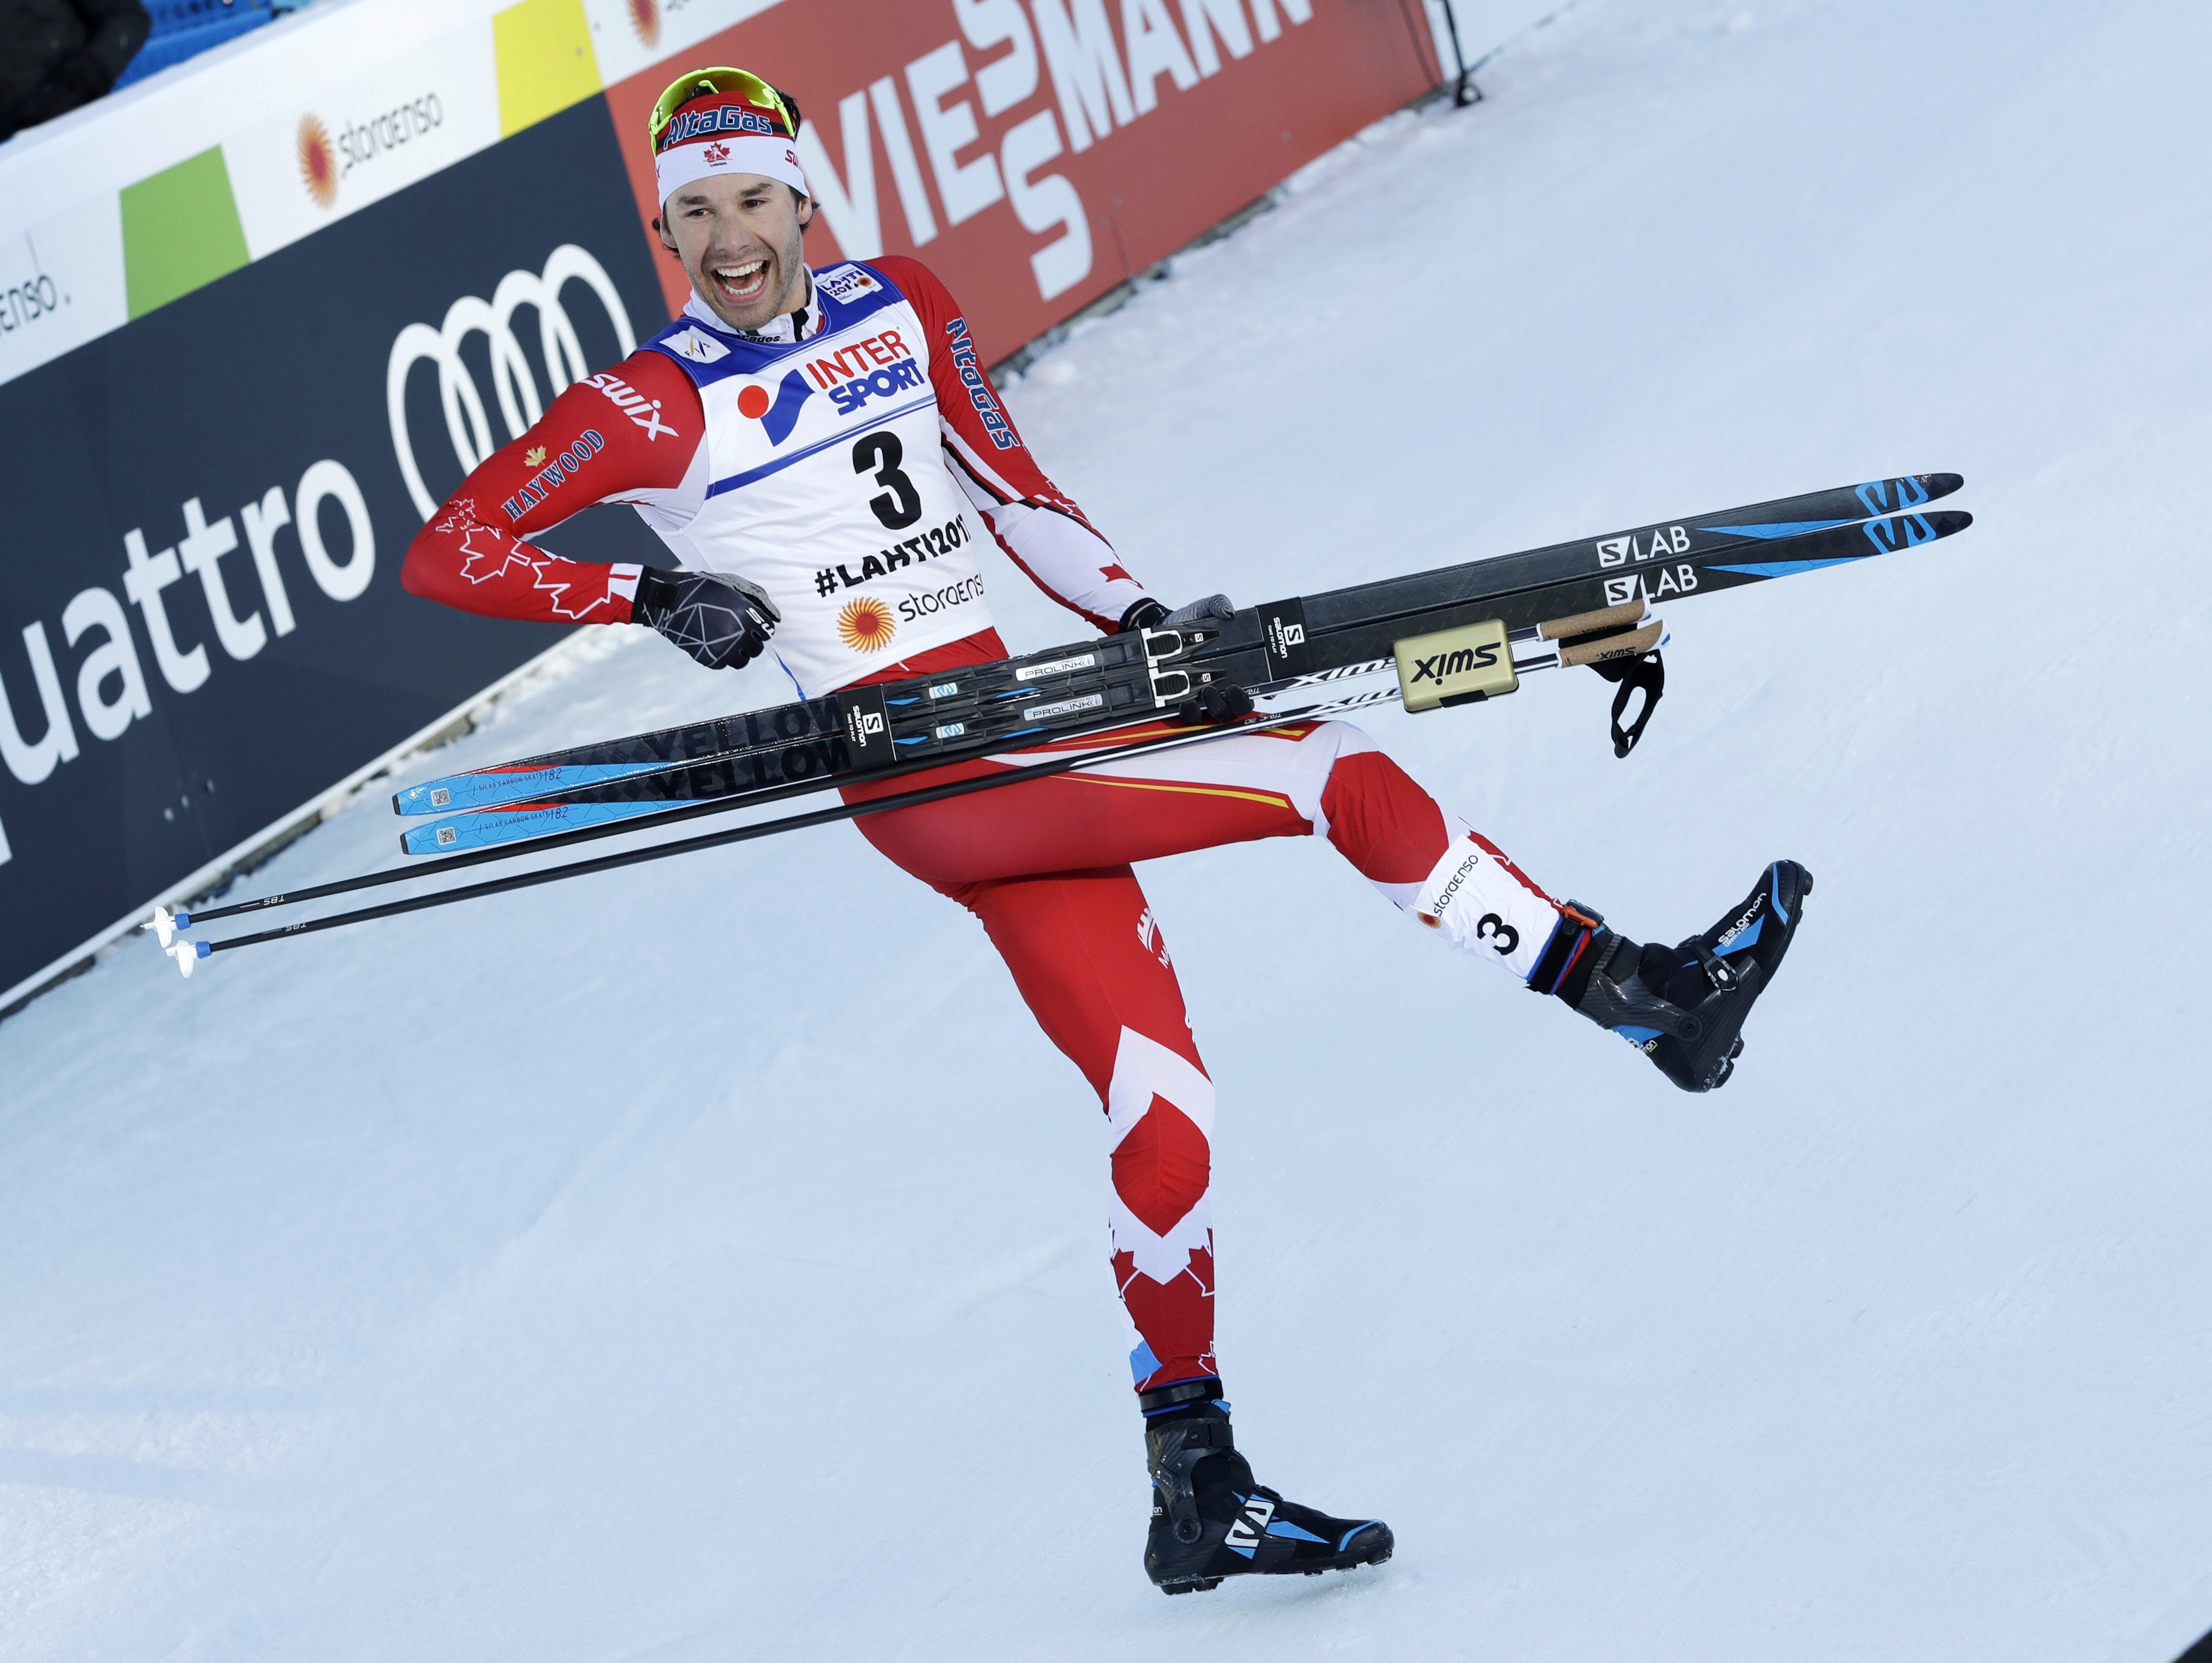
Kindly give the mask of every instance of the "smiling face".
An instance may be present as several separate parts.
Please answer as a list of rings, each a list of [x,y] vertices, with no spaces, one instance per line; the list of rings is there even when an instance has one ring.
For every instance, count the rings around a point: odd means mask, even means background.
[[[736,330],[756,330],[805,302],[810,292],[803,254],[803,230],[812,216],[814,205],[781,182],[755,174],[735,174],[706,177],[680,188],[664,204],[661,227],[662,241],[678,255],[693,288],[719,318]]]

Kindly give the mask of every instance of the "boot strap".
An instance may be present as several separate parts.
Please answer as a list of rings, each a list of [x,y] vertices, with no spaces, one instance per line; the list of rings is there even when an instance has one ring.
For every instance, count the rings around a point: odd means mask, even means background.
[[[1148,1416],[1190,1404],[1220,1400],[1224,1394],[1221,1380],[1216,1376],[1179,1380],[1138,1393],[1139,1411]]]
[[[1693,953],[1712,986],[1717,991],[1728,991],[1737,986],[1739,979],[1736,971],[1729,966],[1701,939],[1694,938],[1682,945]]]

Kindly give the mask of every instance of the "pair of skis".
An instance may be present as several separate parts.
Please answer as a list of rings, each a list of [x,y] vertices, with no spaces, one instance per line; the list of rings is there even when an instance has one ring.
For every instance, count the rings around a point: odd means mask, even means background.
[[[1655,604],[1906,550],[1956,533],[1972,523],[1965,512],[1922,510],[1961,487],[1960,476],[1937,472],[1872,481],[1272,603],[1192,629],[1146,630],[555,752],[423,782],[394,795],[395,812],[422,822],[402,836],[407,855],[442,858],[195,913],[158,911],[149,924],[184,972],[216,952],[762,836],[908,807],[1212,740],[1280,722],[1317,719],[1396,697],[1417,711],[1502,696],[1531,672],[1587,664],[1646,689],[1646,704],[1629,733],[1620,727],[1626,684],[1614,709],[1616,751],[1626,755],[1656,697]],[[317,899],[845,785],[876,782],[1091,734],[1101,746],[991,773],[428,893],[218,941],[176,939],[196,923]],[[1195,726],[1199,695],[1233,686],[1269,707],[1241,722]],[[1112,731],[1179,711],[1194,725],[1115,745]],[[1354,691],[1346,685],[1395,673],[1397,685]]]
[[[1614,657],[1649,650],[1657,638],[1632,639],[1645,606],[1910,546],[1963,527],[1966,516],[1907,513],[1960,487],[1957,475],[1919,475],[1837,490],[1259,606],[1214,630],[1149,632],[1062,647],[962,670],[569,749],[423,783],[394,795],[395,812],[426,821],[402,835],[404,851],[417,857],[504,844],[714,801],[732,807],[907,768],[1018,750],[1024,745],[1124,726],[1186,702],[1206,686],[1233,683],[1257,699],[1276,698],[1392,669],[1400,641],[1485,621],[1504,624],[1522,671],[1559,662],[1543,656],[1544,627],[1604,618],[1623,639],[1606,650]],[[1411,709],[1457,702],[1427,668],[1415,657],[1406,696]]]

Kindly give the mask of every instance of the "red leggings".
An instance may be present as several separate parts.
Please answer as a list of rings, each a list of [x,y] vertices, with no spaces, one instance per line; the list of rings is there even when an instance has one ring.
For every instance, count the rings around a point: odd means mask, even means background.
[[[1399,905],[1525,977],[1558,918],[1557,907],[1499,854],[1449,815],[1357,728],[1333,722],[1292,725],[860,819],[861,832],[894,862],[965,905],[980,918],[1041,1027],[1089,1080],[1107,1112],[1112,1141],[1111,1251],[1116,1286],[1135,1333],[1131,1361],[1139,1391],[1218,1372],[1212,1350],[1213,1270],[1208,1191],[1215,1095],[1190,1030],[1170,954],[1130,863],[1243,840],[1321,833]],[[1035,761],[1032,751],[1018,758],[989,758],[847,795],[851,800]],[[1142,728],[1042,748],[1047,752],[1127,742],[1152,730]]]

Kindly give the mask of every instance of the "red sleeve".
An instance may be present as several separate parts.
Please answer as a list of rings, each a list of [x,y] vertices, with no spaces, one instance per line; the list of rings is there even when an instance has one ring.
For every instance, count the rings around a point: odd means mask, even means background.
[[[537,621],[628,623],[641,566],[569,562],[523,540],[526,535],[549,529],[589,505],[681,485],[703,434],[703,410],[690,379],[663,354],[648,349],[559,393],[539,422],[473,470],[412,540],[402,567],[401,583],[410,593],[478,614]]]
[[[928,267],[908,257],[884,257],[871,262],[911,302],[928,334],[930,369],[947,457],[954,472],[1008,557],[1049,596],[1109,633],[1131,606],[1148,596],[1080,509],[1048,478],[1023,442],[981,362],[967,323],[952,295]]]

